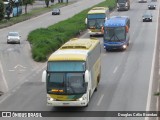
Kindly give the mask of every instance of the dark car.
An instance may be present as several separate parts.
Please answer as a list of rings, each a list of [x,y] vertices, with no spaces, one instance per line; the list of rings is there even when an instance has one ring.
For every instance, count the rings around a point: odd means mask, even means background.
[[[153,17],[151,13],[149,12],[145,12],[147,13],[144,13],[142,17],[144,23],[145,22],[152,22],[152,17]]]
[[[156,9],[156,3],[154,2],[150,2],[148,5],[148,9]]]
[[[60,15],[60,9],[58,8],[56,8],[52,10],[52,15]]]
[[[138,0],[139,3],[146,3],[148,1],[146,0]]]
[[[157,0],[151,0],[151,2],[157,2]]]

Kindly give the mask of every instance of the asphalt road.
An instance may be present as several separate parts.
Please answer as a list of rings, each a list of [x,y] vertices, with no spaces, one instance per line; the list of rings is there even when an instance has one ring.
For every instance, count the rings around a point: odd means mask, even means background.
[[[70,111],[68,110],[96,111],[143,111],[148,110],[149,106],[148,102],[150,102],[151,86],[153,74],[155,49],[157,37],[157,31],[159,12],[159,6],[157,6],[157,9],[151,11],[153,15],[153,22],[149,22],[145,23],[142,22],[142,16],[145,11],[147,11],[147,3],[139,3],[136,1],[132,0],[131,5],[131,10],[127,11],[119,12],[115,11],[110,15],[125,15],[129,16],[131,20],[130,33],[130,44],[129,48],[125,51],[107,52],[103,49],[102,38],[98,37],[102,45],[102,52],[101,56],[102,60],[102,70],[101,79],[100,83],[98,87],[98,91],[93,95],[88,107],[84,108],[58,108],[50,107],[46,106],[46,97],[45,84],[40,82],[42,70],[45,69],[45,63],[40,66],[29,58],[30,52],[27,47],[28,45],[26,41],[25,37],[23,38],[24,42],[22,45],[6,45],[5,40],[1,41],[0,53],[0,57],[1,63],[6,80],[8,84],[9,92],[5,95],[0,98],[0,111],[10,111],[14,110],[19,111],[59,111],[63,110]],[[68,120],[72,120],[76,119],[81,120],[95,120],[99,119],[104,120],[143,120],[146,119],[142,117],[136,118],[120,118],[112,118],[106,117],[108,118],[100,117],[102,118],[84,117],[56,117],[54,118],[46,118],[44,119]],[[26,28],[22,27],[21,30],[19,25],[23,24],[23,23],[7,29],[1,30],[0,32],[4,32],[3,34],[9,30],[11,30],[15,27],[20,30],[23,35],[24,36],[32,29],[37,27],[35,26],[40,23],[42,27],[43,22],[39,20],[40,21],[35,22],[37,18],[32,21],[36,23],[32,26],[28,24],[32,22],[31,20],[25,22]],[[73,4],[73,9],[68,11],[68,8],[63,8],[66,15],[76,7],[76,11],[84,7],[83,5],[78,9],[78,5]],[[50,13],[48,13],[48,18],[41,16],[49,21],[43,26],[48,26],[47,23],[51,22]],[[63,16],[59,16],[53,23],[65,17]],[[15,71],[7,71],[11,66],[15,68]],[[86,34],[81,37],[90,37]],[[14,61],[7,64],[5,64],[7,61]],[[12,84],[18,84],[17,87],[13,87],[14,85]],[[23,74],[27,76],[23,79],[20,77],[24,77]],[[15,59],[18,55],[19,59]],[[16,80],[21,83],[15,82]],[[21,72],[18,75],[18,71]],[[151,108],[154,110],[156,108]],[[3,37],[5,38],[5,34]],[[29,71],[33,69],[33,71]],[[13,90],[9,88],[13,88]],[[30,120],[33,118],[29,118]]]

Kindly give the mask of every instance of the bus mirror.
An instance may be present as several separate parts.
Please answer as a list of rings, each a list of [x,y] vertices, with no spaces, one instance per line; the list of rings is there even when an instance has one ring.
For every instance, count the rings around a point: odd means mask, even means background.
[[[128,26],[125,27],[126,29],[127,34],[129,30],[128,31]]]
[[[46,79],[47,73],[45,69],[42,74],[42,82],[46,82]]]
[[[105,34],[104,33],[104,27],[102,25],[101,29],[101,33]]]
[[[88,84],[90,77],[90,75],[88,70],[86,70],[85,75],[85,82],[87,82]]]
[[[85,24],[87,24],[87,20],[88,21],[86,17],[85,22]]]

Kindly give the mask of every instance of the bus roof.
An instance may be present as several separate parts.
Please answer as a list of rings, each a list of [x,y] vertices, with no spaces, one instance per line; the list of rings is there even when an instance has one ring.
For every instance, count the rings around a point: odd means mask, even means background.
[[[126,26],[127,22],[129,19],[129,17],[127,16],[114,16],[109,19],[105,21],[104,26],[107,27],[115,27],[122,26]]]
[[[99,40],[95,38],[75,38],[71,39],[71,40],[67,42],[56,51],[53,53],[51,55],[48,60],[49,61],[81,61],[79,60],[85,61],[87,57],[89,52],[98,44],[99,44]]]
[[[107,10],[109,10],[108,7],[95,7],[91,9],[88,13],[89,14],[95,14],[102,13],[106,13]]]

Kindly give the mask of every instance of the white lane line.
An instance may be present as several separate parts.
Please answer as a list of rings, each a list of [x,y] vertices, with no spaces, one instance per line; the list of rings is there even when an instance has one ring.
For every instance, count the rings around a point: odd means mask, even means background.
[[[1,61],[0,62],[0,70],[2,74],[2,79],[4,82],[6,89],[7,92],[9,88],[6,80],[4,74]]]
[[[104,96],[104,94],[102,94],[97,104],[97,106],[99,106]]]
[[[116,72],[118,68],[118,66],[114,69],[113,73],[117,73]]]
[[[9,94],[5,96],[0,102],[0,104],[10,96],[12,94]]]
[[[11,69],[9,70],[7,71],[16,71]]]
[[[157,19],[156,32],[155,42],[154,47],[154,51],[153,55],[152,59],[153,57],[152,62],[151,72],[149,84],[148,95],[147,100],[146,111],[150,111],[150,105],[151,101],[152,91],[153,77],[154,71],[155,59],[156,55],[157,43],[158,27],[159,14],[159,10],[158,9]],[[149,117],[145,117],[145,120],[149,120]]]

